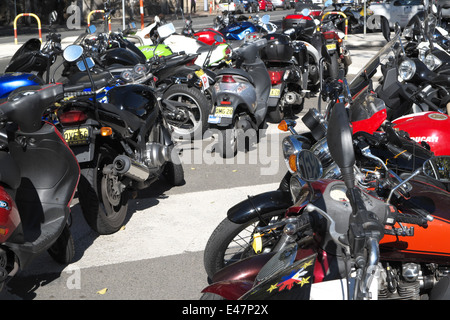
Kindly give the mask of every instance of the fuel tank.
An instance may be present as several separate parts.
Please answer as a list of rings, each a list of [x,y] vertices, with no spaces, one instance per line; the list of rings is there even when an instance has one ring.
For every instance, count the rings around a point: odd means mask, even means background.
[[[412,180],[410,182],[413,188],[408,201],[413,203],[415,207],[420,207],[427,211],[434,217],[433,221],[428,223],[428,227],[425,228],[414,226],[414,236],[402,237],[398,237],[390,235],[385,235],[380,243],[380,252],[383,259],[390,260],[413,261],[417,263],[423,262],[445,264],[450,264],[450,243],[447,239],[450,232],[450,213],[448,209],[450,206],[450,195],[447,191],[440,189],[428,184]],[[403,213],[412,213],[406,204],[405,208],[398,207]],[[408,227],[413,226],[401,223]]]
[[[30,73],[14,72],[16,73],[9,73],[0,75],[0,98],[5,98],[14,90],[20,87],[25,86],[39,85],[43,85],[43,81],[38,77]]]
[[[431,150],[436,156],[443,155],[450,155],[450,145],[446,142],[448,142],[449,133],[448,129],[450,126],[450,119],[448,115],[432,111],[430,112],[417,113],[400,117],[393,121],[394,127],[396,129],[402,130],[409,133],[410,137],[418,143],[424,141],[429,144]]]

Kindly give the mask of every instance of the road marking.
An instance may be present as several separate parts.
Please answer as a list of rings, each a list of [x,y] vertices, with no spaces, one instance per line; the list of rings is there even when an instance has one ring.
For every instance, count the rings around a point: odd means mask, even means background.
[[[208,240],[213,231],[226,216],[227,210],[236,203],[246,199],[248,195],[255,195],[260,193],[277,189],[279,184],[278,180],[276,183],[238,187],[180,194],[151,198],[131,200],[129,206],[129,212],[133,212],[124,229],[110,235],[99,236],[90,230],[83,218],[79,205],[73,207],[73,223],[71,229],[79,259],[64,269],[66,271],[155,258],[191,252],[203,251]],[[29,269],[24,270],[21,275],[61,272],[61,267],[52,261],[49,255],[45,254],[33,262]]]

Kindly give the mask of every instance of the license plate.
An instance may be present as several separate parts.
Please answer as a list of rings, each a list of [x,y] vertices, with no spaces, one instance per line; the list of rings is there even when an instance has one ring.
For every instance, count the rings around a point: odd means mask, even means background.
[[[332,44],[327,44],[326,46],[328,50],[335,50],[336,48],[336,44],[334,43]]]
[[[279,97],[280,95],[280,89],[276,88],[272,88],[270,92],[270,97]]]
[[[196,75],[200,78],[203,84],[203,89],[205,90],[209,88],[209,81],[207,76],[203,70],[201,69],[197,71],[195,71]]]
[[[69,145],[79,145],[88,144],[89,142],[89,129],[87,128],[76,128],[74,129],[64,129],[63,134],[64,132],[64,138]]]
[[[221,118],[219,117],[217,117],[213,115],[209,115],[208,119],[208,123],[217,124],[219,124],[221,122]]]
[[[217,118],[218,117],[232,118],[234,109],[233,107],[223,106],[217,106],[214,114]]]

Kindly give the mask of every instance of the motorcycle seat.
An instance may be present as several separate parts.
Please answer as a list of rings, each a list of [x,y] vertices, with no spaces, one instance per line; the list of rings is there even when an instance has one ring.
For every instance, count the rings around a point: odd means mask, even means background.
[[[253,77],[247,72],[241,69],[231,68],[225,68],[217,72],[216,76],[224,75],[228,74],[233,75],[238,75],[247,78],[249,82],[253,85],[255,85],[255,83]]]

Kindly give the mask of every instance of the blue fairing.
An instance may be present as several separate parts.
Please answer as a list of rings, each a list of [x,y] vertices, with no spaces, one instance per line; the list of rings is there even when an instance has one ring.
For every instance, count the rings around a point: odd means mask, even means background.
[[[11,73],[0,75],[0,98],[5,98],[14,90],[20,87],[26,86],[37,85],[42,85],[43,83],[41,79],[34,75],[29,73],[21,73]]]
[[[248,22],[244,21],[244,22],[235,23],[224,28],[219,31],[223,34],[224,34],[227,40],[243,40],[247,34],[255,32],[257,32],[257,29],[253,23]]]

